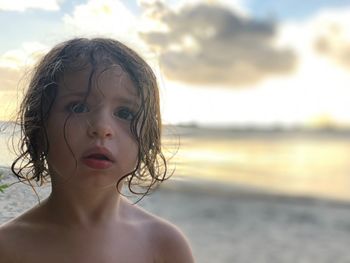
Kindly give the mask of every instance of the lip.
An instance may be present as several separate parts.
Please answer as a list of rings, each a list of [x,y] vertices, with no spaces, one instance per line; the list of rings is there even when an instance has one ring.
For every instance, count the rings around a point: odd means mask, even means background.
[[[112,154],[107,148],[99,146],[97,146],[90,149],[83,154],[83,159],[88,158],[92,155],[103,155],[107,157],[111,162],[115,162],[114,158]]]
[[[108,149],[104,147],[97,146],[90,149],[83,154],[83,158],[82,159],[84,164],[93,169],[106,169],[112,166],[115,161],[115,160],[112,154]],[[94,159],[93,155],[102,155],[108,158],[108,160],[95,158]]]

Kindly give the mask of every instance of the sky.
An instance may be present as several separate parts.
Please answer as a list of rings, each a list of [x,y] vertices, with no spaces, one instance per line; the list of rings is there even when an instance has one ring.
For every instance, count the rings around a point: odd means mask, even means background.
[[[322,127],[350,127],[350,40],[350,0],[310,0],[306,1],[282,0],[171,0],[167,1],[147,0],[128,1],[120,0],[0,0],[0,107],[0,119],[5,120],[13,116],[36,60],[56,44],[73,37],[89,37],[102,36],[116,38],[137,51],[147,60],[157,74],[160,90],[163,121],[170,124],[189,123],[210,126],[250,126],[267,127],[276,126],[289,127],[293,126]]]

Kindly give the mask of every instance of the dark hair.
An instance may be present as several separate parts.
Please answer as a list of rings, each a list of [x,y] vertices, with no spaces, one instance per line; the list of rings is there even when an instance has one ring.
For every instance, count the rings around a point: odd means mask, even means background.
[[[146,195],[154,185],[167,179],[167,163],[161,149],[161,121],[159,101],[159,92],[156,78],[151,68],[137,53],[118,41],[106,38],[75,38],[57,45],[40,60],[34,69],[28,89],[20,106],[18,118],[21,130],[18,156],[12,164],[11,169],[19,180],[24,180],[28,182],[35,181],[41,185],[49,178],[47,155],[50,147],[45,126],[57,93],[58,83],[65,73],[79,71],[90,65],[92,69],[90,79],[99,64],[107,65],[118,64],[130,77],[134,83],[141,101],[141,105],[132,122],[130,128],[132,133],[135,137],[138,145],[138,161],[135,169],[121,178],[117,185],[127,177],[128,187],[132,193]],[[146,191],[136,191],[132,189],[134,185],[146,187]]]

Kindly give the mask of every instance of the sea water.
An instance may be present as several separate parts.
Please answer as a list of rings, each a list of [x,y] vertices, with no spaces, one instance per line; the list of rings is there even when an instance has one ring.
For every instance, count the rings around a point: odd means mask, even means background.
[[[217,130],[213,129],[181,128],[176,128],[174,134],[178,131],[179,137],[168,137],[164,140],[172,146],[171,142],[178,141],[172,148],[178,150],[176,156],[171,160],[176,166],[175,175],[193,178],[206,179],[260,188],[271,191],[295,195],[323,197],[330,198],[350,200],[350,132],[345,132],[328,130],[320,131],[307,131],[303,130],[281,131]]]
[[[331,131],[314,132],[296,131],[237,131],[233,130],[203,129],[192,127],[167,127],[163,136],[163,149],[166,157],[169,161],[169,172],[174,171],[173,178],[190,178],[194,180],[206,179],[245,186],[261,188],[267,190],[289,194],[323,197],[350,200],[350,134]],[[13,133],[13,126],[10,125],[7,129],[1,128],[0,133],[0,166],[10,166],[15,156],[8,139]],[[18,137],[15,132],[15,145]]]

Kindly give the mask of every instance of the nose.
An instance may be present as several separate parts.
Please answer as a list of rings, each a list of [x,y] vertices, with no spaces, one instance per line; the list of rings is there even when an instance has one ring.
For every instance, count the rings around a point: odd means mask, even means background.
[[[99,113],[101,114],[96,114],[89,119],[88,122],[88,134],[90,137],[104,139],[108,138],[113,137],[114,133],[113,135],[112,123],[109,117],[106,113]]]

